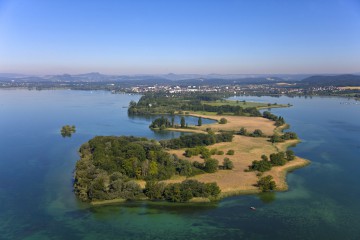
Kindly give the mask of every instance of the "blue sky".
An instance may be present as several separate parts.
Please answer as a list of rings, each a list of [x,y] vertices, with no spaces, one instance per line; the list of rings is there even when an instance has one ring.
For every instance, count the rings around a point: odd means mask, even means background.
[[[117,1],[65,0],[60,1],[38,0],[0,0],[0,72],[9,72],[33,74],[48,74],[98,72],[113,74],[204,73],[240,74],[251,73],[259,74],[268,73],[347,73],[360,72],[360,0],[238,0],[173,0],[121,0]]]

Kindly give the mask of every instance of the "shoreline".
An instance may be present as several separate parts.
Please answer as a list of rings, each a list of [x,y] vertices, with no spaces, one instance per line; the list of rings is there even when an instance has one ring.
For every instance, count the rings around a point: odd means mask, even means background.
[[[301,139],[293,140],[288,140],[284,142],[276,143],[270,143],[267,138],[257,138],[245,136],[235,135],[233,142],[219,143],[207,147],[211,149],[214,148],[227,151],[230,147],[236,149],[237,154],[234,156],[223,155],[221,156],[215,155],[211,157],[218,158],[230,157],[234,163],[236,168],[232,170],[220,170],[215,173],[207,173],[187,178],[182,176],[176,176],[162,182],[169,183],[173,183],[180,182],[186,179],[194,179],[203,182],[217,182],[221,190],[220,194],[216,201],[232,196],[255,194],[262,193],[255,185],[259,178],[256,172],[244,172],[248,164],[260,157],[262,153],[270,153],[274,152],[285,151],[290,147],[300,143]],[[272,175],[277,185],[276,192],[287,191],[289,187],[286,181],[287,174],[295,170],[306,166],[311,163],[309,160],[296,156],[294,160],[288,162],[283,166],[275,166],[269,171],[263,173],[262,176]],[[258,125],[257,128],[271,128],[271,133],[282,133],[284,129],[289,128],[288,124],[276,128],[273,121],[259,117],[253,117],[231,116],[231,119],[234,121],[231,126],[237,128],[243,125],[242,121],[251,119],[250,124],[256,123],[261,124],[265,121],[271,123],[271,125]],[[200,133],[204,133],[203,127],[224,126],[228,124],[222,124],[216,123],[206,124],[202,126],[197,126],[192,129],[184,129],[168,128],[163,130],[172,131]],[[94,206],[121,203],[127,201],[123,199],[108,200],[91,202],[90,204]],[[230,117],[228,116],[210,116],[190,113],[186,115],[197,117],[208,118],[213,120],[217,120],[222,117]],[[211,202],[210,199],[194,199],[186,204],[203,203]],[[167,152],[178,155],[181,158],[185,148],[178,150],[170,150]],[[145,186],[145,181],[141,180],[137,182],[142,186]],[[245,144],[248,145],[243,152],[241,148]],[[202,160],[198,157],[193,157],[191,160]],[[152,201],[148,199],[141,199],[147,201]],[[249,124],[249,120],[244,122]]]

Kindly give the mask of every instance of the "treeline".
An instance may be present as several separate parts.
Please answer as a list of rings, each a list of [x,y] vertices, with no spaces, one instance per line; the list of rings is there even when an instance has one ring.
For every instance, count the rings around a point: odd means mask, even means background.
[[[279,117],[275,115],[268,111],[264,111],[263,113],[263,117],[269,119],[273,121],[275,121],[275,126],[279,127],[280,126],[284,125],[286,123],[283,117],[279,116]]]
[[[249,131],[245,128],[243,127],[241,128],[240,128],[239,132],[236,133],[239,135],[240,135],[252,137],[266,137],[266,135],[261,131],[263,130],[257,129],[256,129],[252,132],[247,132]]]
[[[172,121],[169,121],[169,119],[163,116],[159,118],[157,118],[154,120],[152,122],[149,127],[149,128],[154,129],[158,129],[162,130],[170,127],[174,127],[174,118],[172,118]]]
[[[287,140],[291,140],[298,139],[298,137],[296,133],[294,132],[286,132],[282,135],[274,134],[274,135],[270,137],[270,141],[273,143],[279,142],[283,142]]]
[[[295,159],[294,151],[290,150],[285,151],[287,152],[282,152],[274,153],[270,154],[269,158],[265,155],[261,155],[261,160],[256,160],[252,162],[252,165],[250,165],[248,170],[246,171],[254,171],[265,172],[270,170],[274,166],[281,166],[285,165],[288,161],[291,161]]]
[[[133,180],[140,179],[151,181],[154,180],[158,181],[168,179],[174,175],[191,176],[198,174],[204,173],[203,168],[198,168],[189,161],[178,159],[176,155],[172,155],[164,151],[162,147],[158,142],[144,138],[130,137],[103,137],[99,136],[92,139],[87,143],[83,144],[80,149],[81,159],[77,162],[75,172],[75,182],[74,184],[75,192],[82,201],[103,200],[107,200],[116,198],[135,199],[141,197],[142,193],[140,186]]]
[[[244,108],[239,106],[225,105],[214,106],[209,104],[203,103],[203,101],[214,101],[223,99],[219,95],[213,94],[196,94],[174,95],[175,96],[158,93],[159,94],[147,94],[141,97],[138,102],[131,101],[129,105],[128,112],[130,114],[139,114],[143,115],[152,114],[173,114],[179,111],[201,111],[214,112],[220,115],[223,114],[231,114],[241,116],[253,116],[258,117],[262,116],[260,112],[254,107]]]
[[[196,180],[185,180],[184,182],[178,183],[165,184],[160,182],[151,181],[147,182],[145,188],[144,192],[147,197],[152,200],[165,200],[173,202],[186,202],[195,197],[207,198],[212,199],[216,199],[219,195],[221,191],[216,183],[203,183]]]
[[[176,149],[185,148],[192,148],[198,146],[205,146],[212,145],[216,143],[225,142],[231,142],[233,138],[233,134],[228,132],[223,132],[219,134],[208,134],[200,133],[189,135],[185,135],[181,136],[178,138],[166,140],[161,140],[160,143],[164,148]]]

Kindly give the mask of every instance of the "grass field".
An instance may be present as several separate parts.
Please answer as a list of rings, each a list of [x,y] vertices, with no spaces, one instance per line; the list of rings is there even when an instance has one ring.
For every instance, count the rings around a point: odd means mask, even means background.
[[[215,173],[198,175],[190,178],[203,182],[217,182],[222,191],[222,196],[227,196],[241,194],[255,193],[259,191],[256,185],[259,178],[256,172],[244,172],[254,160],[260,160],[263,154],[268,156],[272,153],[280,151],[285,151],[291,145],[297,144],[300,140],[293,140],[282,143],[274,144],[268,141],[268,138],[257,138],[235,135],[232,142],[225,142],[216,144],[208,147],[210,149],[215,149],[224,151],[225,155],[213,155],[212,158],[218,159],[220,166],[226,156],[234,163],[234,170],[220,170]],[[250,130],[258,128],[262,130],[265,134],[270,135],[279,130],[275,128],[274,123],[268,119],[251,117],[226,116],[228,123],[223,125],[214,123],[198,127],[200,131],[210,126],[214,130],[239,130],[242,126]],[[287,190],[286,175],[289,171],[308,165],[310,161],[297,157],[284,166],[274,167],[269,171],[264,173],[263,176],[272,175],[279,191]],[[169,153],[178,155],[180,158],[189,160],[203,162],[200,156],[194,156],[190,158],[183,156],[185,149],[170,150]],[[180,182],[186,179],[186,177],[177,176],[164,182],[171,183]],[[235,154],[230,156],[225,153],[229,150],[234,150]],[[216,120],[224,116],[213,116],[212,118]],[[195,114],[190,114],[195,116],[208,117]]]

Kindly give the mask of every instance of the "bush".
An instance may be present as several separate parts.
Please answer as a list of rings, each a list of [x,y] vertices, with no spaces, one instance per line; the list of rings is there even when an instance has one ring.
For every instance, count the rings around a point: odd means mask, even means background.
[[[210,158],[210,159],[205,160],[204,171],[208,173],[213,173],[217,171],[218,169],[218,160]]]
[[[227,123],[227,119],[225,118],[221,118],[219,122],[219,124],[226,124]]]
[[[269,161],[259,160],[261,161],[256,160],[254,161],[253,161],[251,166],[249,166],[249,170],[252,171],[256,171],[263,172],[271,170],[272,166],[272,165]]]
[[[147,181],[145,187],[144,192],[147,197],[151,200],[160,200],[164,198],[164,196],[165,184],[154,181]]]
[[[255,129],[253,133],[250,135],[253,137],[260,137],[264,136],[263,132],[259,129]]]
[[[257,182],[257,186],[259,187],[262,192],[272,191],[276,189],[276,184],[273,180],[273,177],[270,175],[263,177]]]
[[[284,152],[280,152],[278,153],[274,153],[270,155],[270,161],[272,165],[277,166],[282,166],[286,164],[287,160],[286,161]]]
[[[247,130],[243,127],[242,127],[239,132],[239,135],[243,135],[246,136],[247,134]]]
[[[224,151],[221,151],[221,150],[217,152],[217,155],[224,155]]]
[[[290,161],[295,159],[295,156],[294,151],[290,150],[287,150],[286,153],[286,158],[289,162]]]
[[[234,167],[233,162],[228,158],[224,158],[223,164],[223,168],[226,170],[232,170]]]
[[[234,150],[228,150],[226,154],[229,155],[234,155],[235,151],[234,153]]]

